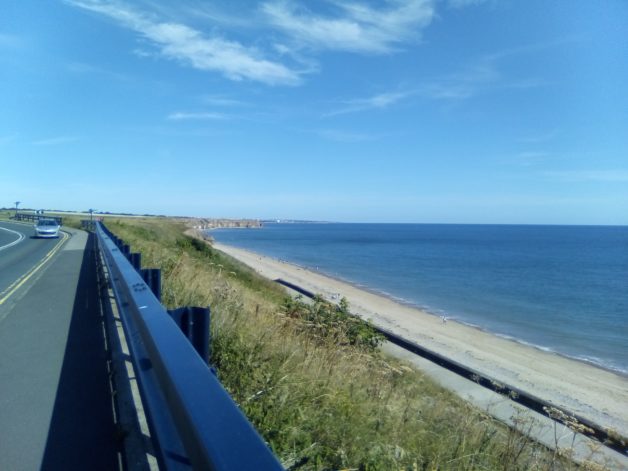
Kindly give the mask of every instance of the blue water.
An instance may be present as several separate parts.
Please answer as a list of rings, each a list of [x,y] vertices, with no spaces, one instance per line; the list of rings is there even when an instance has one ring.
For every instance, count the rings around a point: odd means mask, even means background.
[[[217,241],[292,262],[353,283],[403,302],[548,350],[628,374],[628,227],[592,226],[441,225],[437,224],[268,224],[262,229],[221,229],[210,233]]]

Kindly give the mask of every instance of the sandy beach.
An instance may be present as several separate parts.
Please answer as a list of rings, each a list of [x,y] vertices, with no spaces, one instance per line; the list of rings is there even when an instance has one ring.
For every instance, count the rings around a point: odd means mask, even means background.
[[[214,247],[228,254],[251,267],[261,275],[270,279],[281,278],[314,293],[320,294],[331,301],[338,301],[342,296],[348,300],[352,312],[375,324],[484,374],[567,409],[600,425],[618,431],[623,437],[628,436],[628,378],[592,365],[547,352],[462,324],[449,320],[445,322],[439,317],[362,289],[352,285],[291,264],[245,250],[214,242]]]

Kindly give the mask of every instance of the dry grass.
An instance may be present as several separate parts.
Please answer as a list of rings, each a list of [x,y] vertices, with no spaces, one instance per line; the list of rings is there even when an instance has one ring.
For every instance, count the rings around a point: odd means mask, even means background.
[[[161,220],[113,221],[107,225],[118,235],[142,252],[145,265],[163,268],[163,301],[169,307],[188,305],[210,305],[212,309],[212,360],[223,384],[287,467],[293,469],[438,470],[526,470],[575,469],[574,465],[533,442],[526,437],[497,423],[485,413],[472,407],[403,363],[383,355],[367,344],[352,344],[347,338],[348,327],[341,318],[312,317],[312,310],[322,308],[289,301],[284,291],[273,283],[258,277],[248,268],[203,243],[184,236],[182,225]]]

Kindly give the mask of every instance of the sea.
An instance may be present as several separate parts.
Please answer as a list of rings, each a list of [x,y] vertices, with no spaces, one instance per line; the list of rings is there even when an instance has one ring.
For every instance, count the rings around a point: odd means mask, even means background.
[[[428,224],[267,223],[259,229],[221,229],[211,231],[211,236],[218,242],[250,250],[317,271],[439,316],[443,316],[540,349],[594,364],[628,376],[628,226],[480,225]]]

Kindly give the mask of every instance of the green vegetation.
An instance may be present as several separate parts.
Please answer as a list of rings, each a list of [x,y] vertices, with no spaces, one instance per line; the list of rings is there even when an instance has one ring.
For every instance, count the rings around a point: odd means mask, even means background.
[[[143,254],[144,265],[161,267],[163,271],[163,301],[170,308],[185,305],[212,306],[212,359],[222,383],[286,466],[292,469],[416,470],[453,469],[527,470],[576,469],[569,461],[496,422],[486,414],[472,407],[405,364],[379,352],[380,336],[367,324],[348,315],[349,306],[344,301],[339,309],[319,298],[310,303],[288,297],[281,287],[256,275],[252,270],[201,241],[184,234],[183,224],[163,219],[124,220],[113,218],[107,222],[109,228]]]
[[[62,216],[63,218],[63,226],[68,227],[79,229],[81,228],[81,220],[87,218],[83,217],[76,216],[72,215],[74,216]]]

